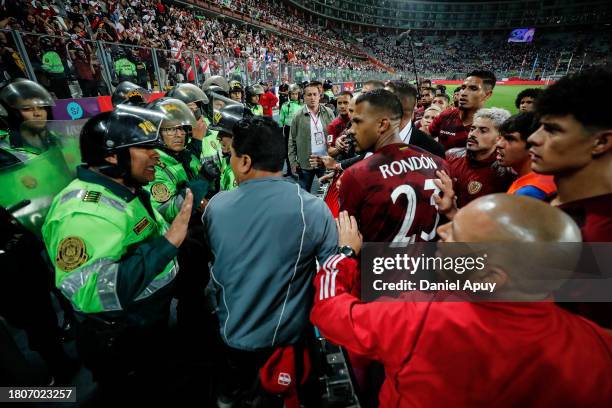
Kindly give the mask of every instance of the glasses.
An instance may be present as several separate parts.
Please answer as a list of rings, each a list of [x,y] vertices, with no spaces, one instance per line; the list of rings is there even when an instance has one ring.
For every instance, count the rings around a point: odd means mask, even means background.
[[[161,128],[161,131],[171,135],[176,134],[179,132],[183,132],[184,131],[182,128],[178,127],[163,127],[165,128]]]

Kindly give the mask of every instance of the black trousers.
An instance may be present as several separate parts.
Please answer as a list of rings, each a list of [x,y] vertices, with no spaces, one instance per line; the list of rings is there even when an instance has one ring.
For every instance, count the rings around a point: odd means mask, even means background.
[[[285,149],[285,160],[287,168],[287,175],[292,175],[291,165],[288,156],[288,149],[290,134],[290,126],[285,126],[284,125],[283,130]]]

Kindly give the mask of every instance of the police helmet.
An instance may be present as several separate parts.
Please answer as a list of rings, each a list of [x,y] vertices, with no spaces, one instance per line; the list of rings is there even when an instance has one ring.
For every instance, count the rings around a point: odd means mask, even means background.
[[[145,89],[129,81],[124,81],[119,83],[112,95],[111,100],[113,107],[116,107],[121,104],[124,104],[140,106],[144,106],[147,102],[149,94]]]
[[[242,119],[252,117],[253,115],[251,111],[242,104],[232,104],[214,113],[213,122],[209,128],[212,130],[231,135],[233,134],[233,126]]]
[[[296,92],[301,93],[302,91],[301,87],[299,85],[295,84],[291,84],[288,88],[288,92],[291,93]]]
[[[214,75],[216,76],[212,76],[206,80],[205,81],[202,85],[202,90],[206,92],[207,91],[208,91],[210,87],[214,85],[222,89],[225,93],[229,93],[230,86],[227,80],[223,77],[219,75]]]
[[[90,166],[98,167],[99,171],[110,177],[123,178],[126,183],[132,182],[131,177],[131,162],[129,147],[157,148],[161,147],[159,140],[159,130],[164,114],[139,107],[121,104],[114,111],[100,113],[87,121],[81,130],[80,139],[81,156],[84,163]],[[116,153],[119,160],[117,164],[109,163],[104,159]]]
[[[21,114],[18,110],[36,107],[44,107],[48,113],[47,119],[51,120],[51,107],[55,105],[55,101],[49,92],[39,84],[33,81],[25,79],[15,79],[3,87],[0,91],[0,104],[4,109],[5,113],[1,115],[5,117],[9,127],[18,129],[23,121]]]
[[[147,105],[147,109],[157,112],[159,112],[163,115],[160,128],[160,132],[164,129],[165,128],[174,128],[181,127],[186,133],[185,146],[190,141],[192,134],[192,129],[196,124],[196,119],[190,108],[181,100],[174,98],[163,97],[165,98],[157,99]],[[163,138],[160,133],[160,143],[164,143]]]
[[[249,104],[252,96],[264,94],[264,90],[262,86],[257,84],[249,86],[246,89],[246,99]]]

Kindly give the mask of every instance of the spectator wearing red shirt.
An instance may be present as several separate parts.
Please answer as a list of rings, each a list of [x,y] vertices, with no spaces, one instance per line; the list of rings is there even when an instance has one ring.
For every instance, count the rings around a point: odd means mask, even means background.
[[[506,192],[513,181],[515,177],[509,168],[501,166],[496,159],[496,147],[497,141],[500,136],[499,129],[503,122],[510,117],[510,113],[504,109],[496,108],[480,109],[474,116],[474,120],[466,144],[466,149],[459,149],[447,152],[447,158],[449,163],[451,174],[454,180],[453,184],[455,193],[457,197],[457,205],[459,209],[477,198],[491,193]]]
[[[272,117],[273,113],[272,109],[276,106],[279,100],[277,96],[272,92],[272,88],[271,84],[261,83],[265,90],[264,94],[260,96],[260,101],[259,101],[263,108],[263,115],[266,116]]]
[[[350,102],[353,97],[352,93],[348,91],[343,91],[337,96],[336,103],[337,109],[339,114],[328,126],[326,130],[327,132],[327,137],[328,153],[331,157],[335,157],[342,152],[336,146],[336,141],[341,134],[346,130],[350,122],[349,107]]]
[[[531,168],[531,158],[529,152],[530,144],[527,143],[527,139],[538,127],[538,122],[536,116],[531,112],[524,112],[513,116],[506,120],[500,127],[500,136],[497,143],[497,160],[499,164],[505,167],[511,167],[517,175],[517,179],[512,184],[508,190],[508,194],[524,195],[543,200],[549,200],[556,192],[556,187],[552,176],[539,174],[535,173]]]
[[[496,266],[466,276],[453,274],[453,279],[497,283],[494,292],[483,296],[494,301],[463,301],[451,292],[428,301],[410,301],[417,293],[403,293],[401,301],[363,303],[351,293],[359,278],[358,260],[342,254],[331,257],[315,277],[315,296],[310,318],[326,339],[347,349],[376,360],[384,365],[386,378],[379,394],[379,406],[384,407],[542,407],[570,407],[575,406],[608,407],[612,398],[612,336],[594,323],[564,310],[549,300],[557,282],[541,275],[542,268],[530,268],[528,273],[499,245],[488,252],[488,263]],[[541,201],[518,196],[498,194],[479,198],[460,210],[453,221],[438,228],[442,242],[491,242],[524,243],[536,241],[561,242],[580,242],[580,231],[570,217]],[[362,242],[355,220],[341,212],[339,219],[339,243],[343,253],[359,253]],[[563,253],[553,257],[535,249],[525,256],[558,270],[557,279],[566,279],[572,272],[565,265],[575,263],[579,253]],[[524,285],[525,278],[539,284]]]
[[[496,81],[496,77],[492,72],[483,70],[478,70],[470,73],[462,84],[459,99],[459,107],[445,111],[437,117],[429,127],[429,134],[443,144],[446,150],[457,147],[464,147],[468,136],[475,112],[484,107],[484,103],[491,97]]]

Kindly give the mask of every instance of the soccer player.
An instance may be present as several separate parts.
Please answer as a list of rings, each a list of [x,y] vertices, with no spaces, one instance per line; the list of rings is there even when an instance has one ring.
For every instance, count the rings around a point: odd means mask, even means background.
[[[419,108],[415,111],[414,116],[414,122],[419,121],[423,116],[425,110],[430,107],[434,98],[435,94],[435,89],[431,87],[425,87],[421,89]]]
[[[453,156],[447,155],[452,177],[456,180],[453,184],[457,199],[457,207],[461,208],[476,198],[489,194],[499,192],[506,192],[515,177],[509,169],[501,166],[496,159],[496,144],[500,135],[499,129],[503,122],[510,117],[510,113],[504,109],[496,108],[480,109],[474,116],[474,120],[469,133],[465,150]]]
[[[483,107],[485,102],[491,97],[496,81],[496,77],[492,72],[483,70],[478,70],[470,72],[461,87],[459,98],[459,107],[445,111],[434,120],[429,129],[429,133],[441,143],[444,145],[446,150],[456,147],[464,147],[471,127],[474,115],[477,111]]]
[[[552,176],[534,173],[531,167],[532,162],[529,152],[530,145],[526,139],[537,129],[539,125],[535,115],[531,112],[524,112],[511,117],[502,124],[500,128],[500,137],[497,143],[497,160],[499,164],[505,167],[511,167],[516,173],[518,177],[512,184],[507,192],[510,194],[525,195],[542,200],[548,200],[556,191],[556,187]]]
[[[534,111],[536,102],[539,97],[542,93],[542,89],[534,88],[525,89],[518,94],[515,101],[515,105],[517,109],[521,112],[530,112]]]
[[[594,69],[563,78],[545,90],[538,101],[536,111],[540,118],[541,127],[526,140],[531,144],[532,168],[537,173],[553,175],[558,189],[558,195],[552,202],[573,217],[580,225],[584,242],[612,242],[612,117],[606,104],[592,104],[592,90],[596,89],[603,95],[612,93],[612,71],[604,69]]]
[[[435,231],[439,218],[431,196],[438,190],[433,181],[436,177],[435,171],[448,168],[444,160],[416,147],[402,143],[399,137],[399,126],[402,116],[402,106],[398,98],[387,90],[381,89],[362,94],[356,99],[353,113],[351,130],[354,134],[358,151],[363,152],[374,152],[371,156],[348,168],[342,176],[339,195],[340,209],[346,211],[357,218],[362,228],[364,240],[370,242],[392,242],[399,246],[418,241],[431,241],[435,236]]]
[[[436,105],[442,110],[440,111],[444,111],[450,108],[450,97],[446,94],[438,94],[433,98],[432,105]]]

